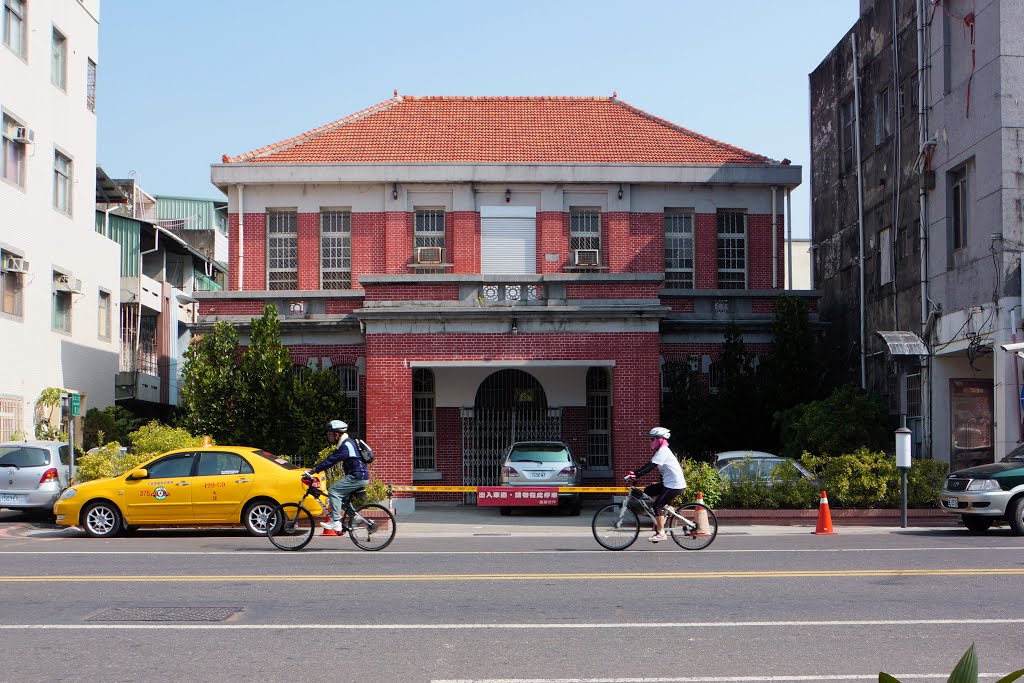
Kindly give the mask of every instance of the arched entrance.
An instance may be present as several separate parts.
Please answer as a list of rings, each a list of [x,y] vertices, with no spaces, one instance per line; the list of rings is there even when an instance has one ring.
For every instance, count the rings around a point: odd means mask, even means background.
[[[490,375],[478,386],[473,409],[464,409],[462,416],[463,481],[465,485],[497,485],[499,476],[499,462],[504,450],[515,441],[530,440],[561,440],[561,409],[549,408],[543,387],[535,377],[524,371],[516,369],[504,369]]]

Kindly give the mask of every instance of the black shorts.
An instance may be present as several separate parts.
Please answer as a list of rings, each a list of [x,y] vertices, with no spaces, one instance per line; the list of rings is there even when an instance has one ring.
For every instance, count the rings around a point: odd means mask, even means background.
[[[667,488],[661,482],[646,486],[643,491],[654,499],[653,507],[656,515],[662,515],[664,506],[669,503],[675,498],[682,493],[683,489],[673,489]]]

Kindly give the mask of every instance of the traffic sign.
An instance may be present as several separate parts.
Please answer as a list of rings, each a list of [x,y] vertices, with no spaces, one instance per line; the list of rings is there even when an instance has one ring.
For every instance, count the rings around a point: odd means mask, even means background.
[[[70,400],[71,416],[80,416],[81,398],[80,394],[70,394]]]

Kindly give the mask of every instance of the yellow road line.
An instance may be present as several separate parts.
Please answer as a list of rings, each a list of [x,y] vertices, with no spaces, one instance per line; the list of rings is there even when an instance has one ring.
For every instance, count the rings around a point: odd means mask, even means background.
[[[964,568],[966,569],[843,570],[724,572],[601,573],[593,574],[415,574],[366,576],[348,575],[202,575],[198,576],[180,575],[113,576],[93,575],[68,575],[0,576],[0,583],[91,582],[121,583],[128,582],[301,582],[309,581],[328,582],[475,581],[549,581],[553,580],[574,581],[599,580],[734,579],[806,578],[893,577],[937,576],[1024,575],[1024,568]]]

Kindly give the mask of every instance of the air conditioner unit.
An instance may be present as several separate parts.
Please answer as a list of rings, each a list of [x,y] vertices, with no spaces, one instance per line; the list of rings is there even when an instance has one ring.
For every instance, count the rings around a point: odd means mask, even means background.
[[[14,129],[13,141],[20,143],[34,143],[34,130],[24,127],[19,127]]]
[[[20,273],[28,273],[30,265],[28,261],[24,258],[8,257],[3,261],[3,269],[5,272]]]
[[[416,264],[441,264],[443,261],[443,255],[444,249],[441,247],[417,247],[415,251],[415,260]]]
[[[83,285],[81,280],[79,279],[72,278],[66,275],[60,275],[58,278],[58,282],[63,291],[67,291],[73,294],[81,294]]]
[[[600,253],[598,249],[576,249],[574,252],[573,262],[575,266],[598,266],[600,263]]]

